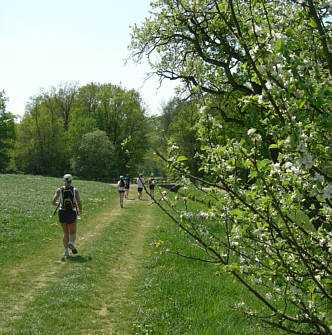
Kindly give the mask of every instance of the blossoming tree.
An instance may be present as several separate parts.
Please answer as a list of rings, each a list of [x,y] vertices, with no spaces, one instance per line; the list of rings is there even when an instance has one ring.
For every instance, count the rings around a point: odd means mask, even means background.
[[[186,157],[178,155],[176,144],[170,148],[169,165],[190,191],[193,186],[211,198],[204,211],[190,212],[186,195],[176,201],[184,203],[184,211],[165,198],[159,205],[194,241],[194,246],[204,250],[204,256],[185,256],[220,265],[220,270],[230,273],[258,299],[264,308],[260,311],[253,311],[250,305],[239,303],[238,309],[268,325],[295,334],[332,334],[332,284],[331,199],[332,195],[331,152],[332,117],[331,112],[332,74],[330,6],[328,1],[272,0],[156,0],[151,3],[152,9],[151,16],[140,26],[133,26],[131,47],[133,59],[138,62],[147,56],[153,70],[162,79],[181,80],[183,89],[200,98],[201,117],[197,125],[201,147],[199,158],[202,163],[203,179],[192,175],[186,166]]]

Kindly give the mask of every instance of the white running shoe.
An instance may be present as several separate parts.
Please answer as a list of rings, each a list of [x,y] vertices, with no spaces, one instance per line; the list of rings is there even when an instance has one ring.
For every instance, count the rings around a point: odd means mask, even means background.
[[[64,251],[63,256],[65,257],[69,257],[69,250],[66,248]]]

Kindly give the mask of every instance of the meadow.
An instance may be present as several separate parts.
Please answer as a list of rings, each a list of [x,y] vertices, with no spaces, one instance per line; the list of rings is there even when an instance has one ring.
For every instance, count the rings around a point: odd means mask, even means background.
[[[166,249],[179,250],[184,253],[190,253],[190,244],[174,223],[144,196],[145,201],[126,201],[123,211],[119,207],[117,190],[108,184],[76,180],[74,184],[80,191],[84,207],[84,213],[79,224],[78,241],[79,255],[62,259],[61,231],[56,216],[52,216],[54,210],[51,200],[56,188],[61,185],[62,179],[36,176],[12,175],[0,175],[1,192],[0,197],[0,315],[0,333],[8,335],[89,334],[195,334],[199,335],[234,334],[274,334],[279,333],[270,329],[259,330],[256,324],[232,308],[237,303],[243,300],[255,301],[231,277],[219,274],[217,266],[188,260],[165,252]],[[138,198],[132,189],[131,198]]]
[[[58,187],[62,186],[62,179],[38,176],[22,175],[0,175],[0,185],[1,189],[0,196],[0,264],[1,268],[12,264],[22,259],[28,254],[30,255],[40,248],[47,247],[47,243],[58,236],[57,215],[53,215],[55,208],[52,204],[52,199],[55,192]],[[77,180],[74,185],[84,194],[90,194],[84,200],[84,216],[88,216],[97,209],[106,205],[106,201],[110,195],[110,186],[102,183],[87,182]]]

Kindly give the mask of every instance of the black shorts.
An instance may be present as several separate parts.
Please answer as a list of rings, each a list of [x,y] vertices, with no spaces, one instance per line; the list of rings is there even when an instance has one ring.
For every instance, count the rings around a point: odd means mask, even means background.
[[[138,187],[138,192],[142,192],[143,188]]]
[[[154,190],[155,186],[156,185],[149,185],[149,189],[152,190]]]
[[[77,218],[77,214],[75,210],[69,210],[59,209],[58,214],[59,218],[59,222],[61,223],[65,223],[70,224],[75,222]]]

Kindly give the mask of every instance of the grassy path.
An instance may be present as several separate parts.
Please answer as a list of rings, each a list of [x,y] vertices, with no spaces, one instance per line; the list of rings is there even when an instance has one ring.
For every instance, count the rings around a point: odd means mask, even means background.
[[[65,259],[61,258],[62,251],[61,232],[60,227],[56,238],[42,244],[43,248],[25,257],[23,261],[13,265],[1,273],[0,310],[0,334],[58,334],[130,334],[132,329],[134,317],[133,295],[131,283],[139,275],[144,257],[143,249],[145,240],[153,222],[147,201],[126,201],[124,210],[119,208],[118,199],[114,197],[108,208],[101,210],[94,219],[83,220],[79,225],[77,244],[79,255]]]

